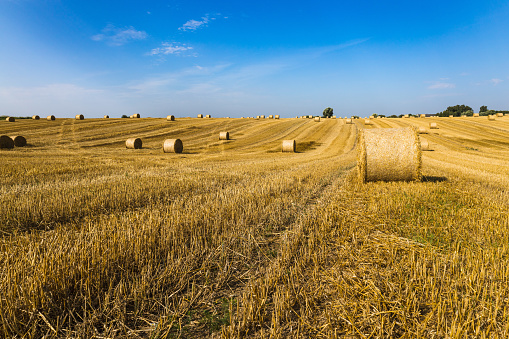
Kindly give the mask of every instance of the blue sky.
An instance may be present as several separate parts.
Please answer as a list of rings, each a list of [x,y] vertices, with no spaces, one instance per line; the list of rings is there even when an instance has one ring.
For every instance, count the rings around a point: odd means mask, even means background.
[[[238,1],[110,1],[0,0],[0,115],[54,114],[58,117],[73,117],[77,113],[96,118],[108,113],[111,117],[139,113],[143,116],[161,117],[171,114],[179,117],[194,116],[199,113],[234,117],[275,114],[285,117],[320,113],[330,105],[338,116],[382,114],[435,113],[455,104],[470,105],[476,112],[482,104],[491,109],[509,110],[509,1],[323,1],[259,1],[250,3]]]

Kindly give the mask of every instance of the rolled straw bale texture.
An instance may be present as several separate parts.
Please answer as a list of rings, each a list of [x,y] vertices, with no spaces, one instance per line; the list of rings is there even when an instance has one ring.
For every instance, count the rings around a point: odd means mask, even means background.
[[[321,118],[320,120],[320,117],[315,117],[314,120],[316,122],[320,122]]]
[[[142,147],[142,140],[139,138],[130,138],[126,140],[126,148],[131,149],[141,149]]]
[[[428,141],[424,139],[421,139],[420,142],[421,146],[421,150],[424,151],[429,151],[430,149]]]
[[[449,115],[449,118],[453,118],[454,116],[453,115]]]
[[[419,181],[421,178],[421,149],[418,136],[414,128],[409,127],[407,128],[394,128],[364,129],[360,130],[358,144],[358,171],[360,182],[377,181]]]
[[[132,118],[130,119],[134,118],[134,115],[130,115],[129,118]]]
[[[282,143],[282,152],[295,152],[296,147],[296,143],[295,140],[284,140]]]
[[[55,116],[53,115],[49,115],[51,116],[47,116],[47,120],[52,121],[56,120],[55,119]]]
[[[109,117],[109,115],[104,115],[103,118],[108,119]]]
[[[175,117],[172,115],[168,115],[167,117],[167,121],[175,121]]]
[[[199,114],[198,113],[197,118],[203,118],[203,114]]]
[[[479,117],[480,116],[479,113],[473,113],[473,117]]]
[[[371,120],[369,119],[365,119],[364,122],[365,125],[372,125],[373,124]]]
[[[273,119],[275,117],[273,115],[269,115],[268,117],[269,119]]]
[[[438,129],[437,123],[435,122],[433,122],[429,124],[430,128],[431,129]]]
[[[166,153],[182,153],[183,149],[183,144],[181,140],[179,139],[168,139],[164,141],[163,146],[163,152]]]
[[[32,118],[34,120],[39,120],[40,118],[41,117],[37,115],[33,115]]]
[[[280,116],[279,115],[275,115],[274,118],[275,119],[280,119]]]
[[[259,119],[261,117],[258,115],[257,114],[256,119]]]
[[[220,132],[219,135],[219,140],[229,140],[229,132]]]
[[[0,149],[10,149],[14,148],[14,142],[10,137],[3,135],[1,136],[0,137]]]
[[[495,115],[488,115],[488,120],[494,121],[495,119]]]
[[[496,113],[496,117],[502,117],[505,115],[502,113]]]
[[[427,131],[425,127],[419,127],[418,129],[418,133],[421,134],[427,134]]]
[[[352,124],[353,122],[351,118],[347,118],[345,122],[347,124]]]
[[[77,115],[75,117],[76,120],[84,120],[84,116],[81,114]]]
[[[333,119],[337,119],[336,118],[335,114],[334,116],[332,116]]]
[[[15,122],[15,118],[11,117],[6,117],[5,121],[6,120],[8,122]]]
[[[27,143],[25,138],[22,136],[11,136],[11,138],[13,141],[15,146],[18,147],[22,147],[26,146]]]

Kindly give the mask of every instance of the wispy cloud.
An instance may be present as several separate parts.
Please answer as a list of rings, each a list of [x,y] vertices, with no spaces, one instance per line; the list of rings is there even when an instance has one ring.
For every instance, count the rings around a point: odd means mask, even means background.
[[[494,78],[489,81],[495,86],[501,83],[502,82],[504,81],[502,79]]]
[[[199,20],[193,20],[195,19],[190,20],[183,24],[184,25],[178,28],[178,29],[182,31],[194,31],[202,27],[207,27],[209,22],[216,19],[221,14],[217,13],[219,14],[211,15],[207,14]],[[225,19],[228,17],[224,17]]]
[[[452,83],[439,82],[435,82],[435,83],[429,86],[428,85],[428,89],[451,89],[456,87],[456,85]]]
[[[166,43],[162,43],[161,47],[158,47],[151,50],[148,54],[148,55],[155,56],[160,55],[181,54],[187,51],[193,50],[193,47],[182,44],[171,43],[165,42]]]
[[[147,38],[148,34],[144,31],[140,31],[131,26],[123,28],[118,28],[113,25],[109,24],[103,29],[101,34],[98,34],[91,37],[93,41],[104,41],[110,45],[115,46],[120,46],[125,44],[131,41],[138,40],[143,40]]]

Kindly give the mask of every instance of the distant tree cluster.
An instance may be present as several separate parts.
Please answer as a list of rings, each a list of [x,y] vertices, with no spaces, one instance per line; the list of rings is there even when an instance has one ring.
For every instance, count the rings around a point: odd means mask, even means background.
[[[331,118],[333,115],[333,108],[329,107],[327,107],[323,112],[323,116],[321,117],[327,118]]]
[[[447,117],[451,115],[455,117],[458,117],[462,115],[472,116],[473,115],[473,111],[471,107],[470,106],[462,105],[457,105],[453,106],[449,106],[445,111],[437,113],[436,115],[440,117]]]

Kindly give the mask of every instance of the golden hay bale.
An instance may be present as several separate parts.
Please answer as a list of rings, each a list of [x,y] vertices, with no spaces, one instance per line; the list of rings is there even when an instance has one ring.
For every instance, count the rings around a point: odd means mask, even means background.
[[[425,118],[426,117],[425,114],[420,114],[420,118]]]
[[[473,117],[478,117],[481,115],[478,113],[473,113]]]
[[[197,118],[203,118],[203,114],[199,114],[198,113]]]
[[[166,153],[182,153],[183,149],[183,144],[181,140],[179,139],[168,139],[163,142],[163,152]]]
[[[430,150],[429,143],[427,140],[423,139],[421,139],[420,142],[421,146],[421,150],[424,151],[428,151]]]
[[[453,115],[449,115],[449,118],[453,118],[454,116]]]
[[[25,138],[22,136],[12,136],[10,137],[13,141],[15,146],[18,147],[22,147],[26,146],[27,142]]]
[[[275,117],[273,115],[269,115],[268,117],[269,119],[273,119]]]
[[[229,132],[220,132],[219,135],[219,140],[229,140]]]
[[[14,148],[14,142],[10,137],[3,135],[1,135],[0,138],[0,149],[10,149]]]
[[[495,120],[495,115],[488,115],[488,120],[493,121]]]
[[[265,119],[265,115],[260,115],[261,120],[262,119]]]
[[[139,138],[130,138],[126,140],[126,148],[129,149],[141,149],[142,147],[142,140]]]
[[[346,124],[352,124],[353,122],[353,120],[351,118],[347,118],[345,121]]]
[[[314,117],[312,115],[308,115],[308,119],[312,119]]]
[[[280,119],[280,115],[276,115],[275,114],[274,119]]]
[[[175,121],[175,119],[174,115],[168,115],[167,117],[167,121]]]
[[[6,117],[5,121],[6,120],[8,122],[15,122],[15,118],[11,117]]]
[[[316,122],[320,122],[321,118],[320,120],[320,117],[315,117],[314,120]]]
[[[410,127],[405,128],[394,128],[364,129],[360,130],[358,142],[358,174],[361,182],[376,181],[420,181],[422,176],[421,171],[421,151],[419,139],[415,129]]]
[[[55,116],[53,115],[49,115],[51,116],[47,116],[47,120],[52,121],[56,120],[55,119]]]
[[[81,114],[77,115],[75,117],[76,120],[84,120],[84,116]]]
[[[496,113],[496,117],[502,117],[505,115],[502,113]]]
[[[295,152],[296,147],[296,143],[295,140],[284,140],[282,143],[282,152]]]
[[[331,117],[334,119],[336,119],[336,116],[334,115]]]
[[[135,114],[133,114],[133,118],[141,118],[141,115],[137,113]]]
[[[104,115],[103,118],[108,119],[109,117],[109,115]]]
[[[211,115],[205,115],[205,118],[211,118]]]
[[[427,131],[425,127],[419,127],[417,131],[418,131],[419,134],[427,134]]]
[[[305,116],[301,116],[302,119],[305,119],[307,117]]]
[[[409,114],[406,114],[402,117],[405,118],[409,118]]]
[[[258,115],[257,114],[256,119],[259,119],[261,117]]]
[[[429,124],[431,130],[432,129],[438,129],[437,123],[435,122],[433,122]]]
[[[368,117],[370,118],[368,119],[374,119],[374,116],[372,115]]]
[[[40,118],[41,117],[37,115],[33,115],[32,118],[34,120],[39,120]]]
[[[365,119],[364,122],[365,125],[371,125],[374,123],[369,119]]]

